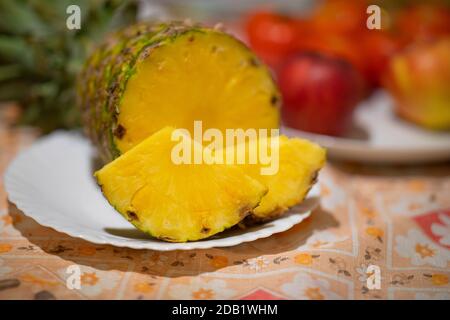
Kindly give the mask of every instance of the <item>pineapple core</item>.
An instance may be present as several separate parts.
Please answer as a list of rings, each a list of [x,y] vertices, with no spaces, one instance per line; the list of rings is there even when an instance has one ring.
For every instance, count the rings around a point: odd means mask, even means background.
[[[240,165],[244,172],[251,177],[265,185],[269,190],[260,203],[246,220],[252,222],[269,220],[279,216],[293,206],[301,202],[306,196],[308,192],[317,180],[318,172],[325,165],[326,154],[325,150],[318,145],[303,139],[294,138],[290,139],[285,136],[279,136],[278,165],[278,170],[275,174],[267,175],[261,174],[261,168],[265,166],[259,162],[254,164],[249,163],[250,161]],[[272,153],[271,148],[272,144],[269,142],[262,143],[262,139],[257,140],[251,140],[246,143],[235,146],[234,155],[238,152],[246,152],[246,159],[249,159],[248,154],[250,150],[257,150],[263,146],[268,148],[268,154]],[[229,147],[225,152],[232,152]]]
[[[142,62],[137,63],[133,74],[126,83],[126,89],[122,97],[117,120],[117,129],[114,138],[114,143],[121,154],[125,152],[165,126],[188,129],[192,133],[194,120],[202,120],[204,129],[213,128],[223,130],[230,128],[267,128],[278,128],[280,95],[267,68],[258,61],[252,52],[241,43],[225,33],[214,31],[197,31],[193,30],[164,41],[154,48]]]
[[[113,207],[139,229],[155,237],[166,241],[181,242],[197,240],[211,236],[238,223],[256,207],[267,192],[267,188],[260,182],[248,176],[238,166],[214,164],[185,164],[177,165],[172,161],[171,153],[176,143],[171,138],[174,128],[166,127],[146,139],[141,143],[95,173],[95,175],[103,193]],[[193,140],[191,144],[197,144],[195,150],[202,152],[202,146]]]

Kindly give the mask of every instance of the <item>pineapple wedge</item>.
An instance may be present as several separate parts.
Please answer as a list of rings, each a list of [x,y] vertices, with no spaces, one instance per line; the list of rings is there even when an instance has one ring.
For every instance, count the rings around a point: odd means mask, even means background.
[[[226,153],[233,152],[236,158],[238,152],[242,152],[246,154],[246,163],[240,165],[244,172],[267,187],[269,191],[263,198],[260,203],[245,220],[246,223],[262,222],[276,218],[293,206],[301,202],[306,196],[308,192],[317,180],[319,170],[324,166],[326,158],[326,150],[316,144],[304,139],[294,138],[290,139],[283,135],[279,136],[278,166],[278,170],[275,174],[269,175],[261,175],[261,169],[268,166],[263,164],[259,161],[255,164],[249,164],[249,150],[254,150],[266,145],[269,149],[269,155],[273,153],[270,141],[271,138],[253,139],[244,144],[239,144],[232,149],[230,147],[226,149]],[[267,140],[262,145],[263,139]]]
[[[212,164],[173,164],[171,153],[176,143],[170,139],[174,128],[166,127],[146,139],[135,147],[97,171],[95,175],[104,195],[115,209],[139,229],[157,238],[172,242],[181,242],[199,240],[213,235],[237,224],[255,208],[267,192],[267,188],[261,183],[245,174],[239,166]],[[199,143],[191,140],[193,144],[197,144],[193,152],[202,152],[203,148]]]

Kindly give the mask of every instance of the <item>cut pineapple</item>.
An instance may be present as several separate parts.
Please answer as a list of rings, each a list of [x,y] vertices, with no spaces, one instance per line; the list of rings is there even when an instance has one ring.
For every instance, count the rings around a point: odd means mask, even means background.
[[[143,141],[135,147],[95,173],[96,177],[104,195],[112,205],[128,220],[139,229],[155,237],[172,242],[181,242],[197,240],[211,236],[238,223],[256,207],[267,192],[266,186],[243,173],[242,169],[236,166],[213,164],[183,164],[177,165],[172,161],[171,154],[176,143],[170,139],[174,128],[166,127]],[[202,152],[203,148],[199,143],[191,140],[197,147],[193,152]]]
[[[102,158],[106,163],[119,156],[165,126],[192,129],[194,120],[201,120],[205,129],[210,128],[277,128],[279,124],[279,113],[280,95],[268,70],[246,46],[232,36],[215,29],[178,23],[156,25],[136,25],[114,35],[98,48],[87,63],[78,82],[79,94],[79,102],[87,132],[94,144],[98,146]]]
[[[246,163],[240,165],[244,172],[253,178],[265,185],[269,191],[263,198],[258,207],[256,207],[251,215],[246,218],[246,222],[259,222],[273,219],[279,216],[293,206],[301,202],[305,197],[310,189],[316,181],[318,173],[325,163],[326,154],[325,150],[318,145],[307,140],[295,138],[290,139],[285,136],[279,136],[278,163],[278,171],[273,175],[262,175],[262,168],[267,168],[268,164],[262,164],[260,160],[255,164],[250,164],[249,157],[250,150],[261,150],[258,148],[267,146],[270,154],[275,161],[274,153],[277,150],[272,150],[271,145],[270,138],[262,138],[258,140],[251,140],[244,144],[239,144],[233,148],[227,148],[226,153],[233,152],[236,158],[239,151],[246,154]]]

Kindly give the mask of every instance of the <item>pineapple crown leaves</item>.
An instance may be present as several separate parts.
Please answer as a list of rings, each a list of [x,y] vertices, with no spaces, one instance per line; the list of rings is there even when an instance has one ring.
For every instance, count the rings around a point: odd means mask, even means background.
[[[1,0],[0,4],[0,101],[18,101],[24,109],[21,123],[39,125],[45,132],[58,128],[70,128],[79,125],[79,115],[75,103],[75,80],[86,58],[96,43],[102,40],[105,34],[113,30],[135,22],[136,18],[137,2],[132,0],[127,1],[111,0]],[[81,8],[81,30],[70,30],[66,28],[67,7],[74,4]]]

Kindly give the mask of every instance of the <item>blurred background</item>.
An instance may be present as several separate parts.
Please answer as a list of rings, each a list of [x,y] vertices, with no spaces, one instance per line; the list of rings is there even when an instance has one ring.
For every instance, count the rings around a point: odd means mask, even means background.
[[[394,101],[393,114],[402,121],[422,130],[448,134],[450,125],[450,1],[435,1],[297,0],[262,1],[218,0],[167,0],[117,1],[113,0],[77,1],[53,0],[44,1],[28,0],[1,0],[0,5],[0,100],[3,106],[16,106],[11,116],[15,123],[36,126],[44,133],[59,128],[73,128],[79,126],[79,116],[75,104],[74,83],[85,58],[106,33],[139,20],[180,20],[189,19],[211,25],[220,25],[250,46],[271,69],[283,96],[282,116],[284,125],[295,130],[329,136],[348,136],[352,130],[352,116],[359,105],[380,90],[387,93]],[[82,12],[81,30],[68,30],[66,26],[67,8],[71,4],[78,4]]]

